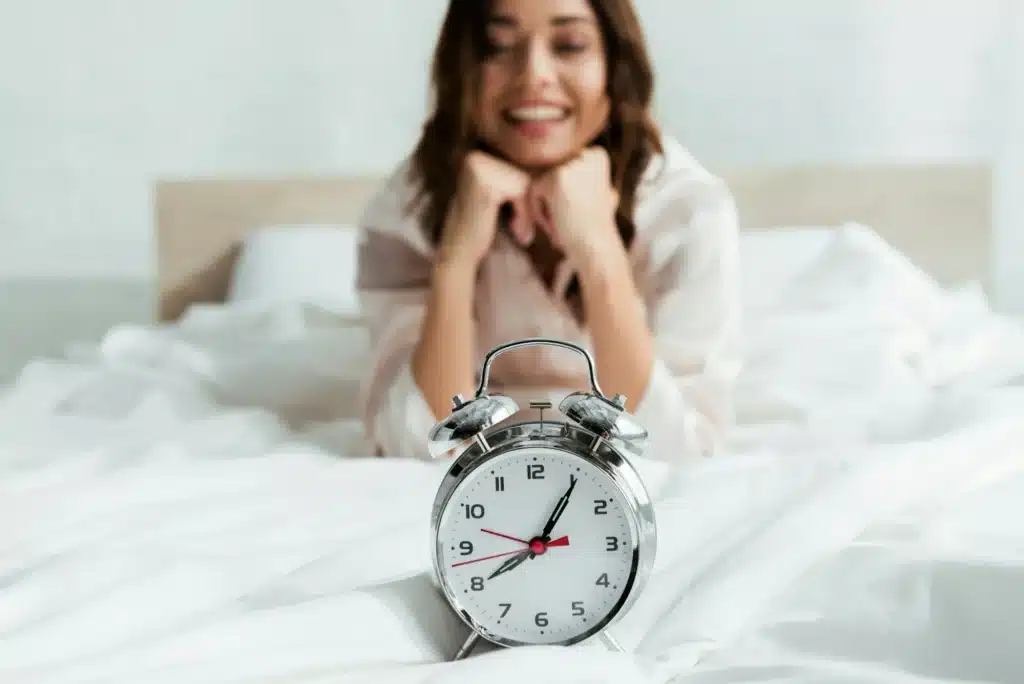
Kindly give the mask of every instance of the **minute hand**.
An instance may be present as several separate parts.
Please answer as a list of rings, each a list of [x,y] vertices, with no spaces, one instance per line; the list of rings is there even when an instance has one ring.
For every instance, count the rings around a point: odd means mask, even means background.
[[[567,506],[568,503],[577,481],[576,476],[570,475],[570,486],[558,501],[552,513],[543,530],[541,536],[545,541],[548,539],[558,520]]]

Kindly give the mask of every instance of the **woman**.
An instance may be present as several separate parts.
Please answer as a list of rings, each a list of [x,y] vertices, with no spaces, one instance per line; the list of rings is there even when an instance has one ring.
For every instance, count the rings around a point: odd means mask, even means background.
[[[367,433],[382,455],[424,457],[430,427],[450,412],[453,395],[472,396],[484,354],[499,343],[541,335],[576,342],[592,352],[603,392],[627,396],[627,407],[651,433],[651,458],[678,460],[711,454],[730,423],[730,391],[738,369],[737,220],[728,190],[671,140],[662,141],[649,114],[654,79],[632,0],[451,0],[434,59],[433,76],[436,104],[415,151],[369,204],[363,219],[357,283],[377,355],[363,394]],[[557,401],[569,391],[589,387],[585,361],[568,351],[544,346],[511,351],[493,361],[489,387],[519,399]]]

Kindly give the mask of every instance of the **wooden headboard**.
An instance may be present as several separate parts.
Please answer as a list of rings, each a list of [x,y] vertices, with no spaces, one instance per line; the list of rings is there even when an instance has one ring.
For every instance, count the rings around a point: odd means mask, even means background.
[[[737,199],[743,231],[799,226],[830,227],[853,221],[867,225],[944,284],[984,277],[987,269],[991,207],[991,175],[988,167],[967,165],[889,165],[748,169],[712,169],[726,181]],[[381,179],[373,177],[341,177],[337,178],[248,180],[222,179],[159,182],[155,189],[159,292],[158,316],[161,321],[175,320],[193,303],[221,302],[227,294],[234,263],[246,234],[265,225],[314,223],[355,224],[362,209]]]

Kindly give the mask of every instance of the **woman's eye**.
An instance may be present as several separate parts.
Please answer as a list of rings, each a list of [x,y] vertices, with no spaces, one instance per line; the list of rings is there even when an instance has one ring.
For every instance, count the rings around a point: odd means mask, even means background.
[[[489,60],[506,57],[516,49],[513,45],[509,45],[497,43],[488,43],[486,46],[484,58]]]
[[[490,54],[496,54],[510,51],[515,48],[517,41],[517,36],[511,32],[506,30],[488,30],[485,35],[485,45],[486,51]]]
[[[487,42],[486,47],[486,53],[488,57],[495,57],[516,51],[523,44],[519,41],[507,38],[499,40],[499,39],[490,38]],[[553,43],[552,49],[555,54],[566,56],[576,55],[584,52],[589,49],[589,43],[585,41],[563,39]]]
[[[574,54],[584,52],[587,48],[586,44],[578,43],[568,42],[557,44],[555,47],[556,51],[561,54]]]

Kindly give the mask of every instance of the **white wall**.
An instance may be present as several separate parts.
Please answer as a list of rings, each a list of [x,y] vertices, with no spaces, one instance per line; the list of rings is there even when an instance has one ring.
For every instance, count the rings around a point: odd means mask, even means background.
[[[157,178],[226,175],[269,175],[384,171],[407,151],[418,133],[426,102],[426,65],[446,0],[179,0],[159,3],[134,0],[0,0],[0,278],[22,276],[150,277],[153,270],[150,187]],[[990,114],[999,94],[992,70],[1002,0],[637,0],[658,66],[659,108],[664,125],[708,162],[767,164],[831,160],[989,159],[994,143]]]
[[[992,287],[994,304],[1001,310],[1024,315],[1024,7],[1019,2],[1014,4],[1006,25],[1004,45],[1006,49],[1001,71],[1002,83],[997,134],[997,151],[994,177],[992,261]]]
[[[999,25],[1007,0],[639,0],[659,70],[662,120],[689,140],[697,153],[729,161],[776,164],[829,161],[985,159],[992,149],[993,62],[998,56]]]
[[[268,175],[384,169],[413,141],[426,103],[426,74],[420,65],[429,55],[441,15],[440,0],[181,0],[162,2],[131,0],[0,0],[0,85],[0,276],[46,274],[144,277],[152,271],[150,187],[156,178],[222,175]]]

